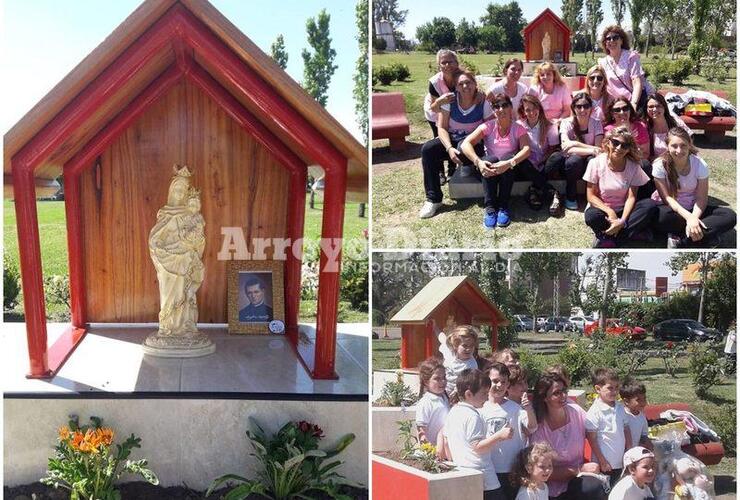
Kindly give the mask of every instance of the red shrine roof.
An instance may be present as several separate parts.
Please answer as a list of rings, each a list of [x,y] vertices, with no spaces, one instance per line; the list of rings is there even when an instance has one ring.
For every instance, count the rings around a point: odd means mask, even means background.
[[[560,17],[556,15],[553,11],[547,8],[524,28],[523,33],[526,37],[534,28],[546,19],[550,20],[560,29],[564,32],[570,35],[571,31],[569,27],[564,23]]]

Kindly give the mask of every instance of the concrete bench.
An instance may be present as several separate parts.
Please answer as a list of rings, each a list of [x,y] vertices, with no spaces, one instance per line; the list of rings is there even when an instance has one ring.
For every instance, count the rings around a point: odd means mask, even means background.
[[[709,142],[714,143],[722,142],[726,132],[733,130],[736,125],[736,117],[728,116],[690,116],[682,115],[681,118],[688,127],[693,130],[702,130],[705,136]],[[689,89],[677,87],[672,87],[659,90],[662,96],[669,92],[679,94],[686,92]],[[711,93],[723,99],[728,99],[728,93],[718,90],[713,90]]]
[[[406,143],[405,139],[410,133],[410,126],[405,111],[404,99],[402,93],[372,93],[372,139],[389,139],[390,143],[390,149],[393,151],[400,151],[405,149]]]

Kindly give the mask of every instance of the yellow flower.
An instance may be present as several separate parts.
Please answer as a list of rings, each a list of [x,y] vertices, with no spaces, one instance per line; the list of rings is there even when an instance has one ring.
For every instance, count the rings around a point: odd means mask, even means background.
[[[425,453],[430,454],[434,454],[436,451],[436,447],[430,443],[426,442],[421,444],[420,449]]]
[[[67,426],[63,426],[58,429],[59,439],[61,441],[66,441],[71,436],[70,431],[68,427]]]

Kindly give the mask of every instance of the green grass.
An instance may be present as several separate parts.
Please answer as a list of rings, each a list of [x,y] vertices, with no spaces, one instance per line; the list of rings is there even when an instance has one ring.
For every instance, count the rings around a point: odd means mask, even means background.
[[[418,212],[424,202],[423,177],[420,162],[420,146],[433,136],[423,114],[422,106],[434,62],[433,54],[413,53],[374,54],[372,66],[377,67],[397,62],[405,64],[410,68],[411,76],[408,81],[376,86],[373,91],[385,92],[389,91],[400,92],[404,95],[407,115],[411,124],[410,144],[402,154],[388,151],[386,140],[374,142],[372,199],[373,205],[373,244],[375,248],[578,248],[590,247],[593,234],[583,221],[583,213],[568,211],[562,219],[550,218],[545,208],[539,211],[530,210],[523,197],[513,197],[511,204],[513,222],[508,228],[489,231],[482,227],[482,204],[478,201],[455,201],[446,196],[447,188],[443,187],[445,195],[442,208],[433,219],[419,220]],[[711,168],[710,196],[734,208],[736,201],[736,138],[733,132],[719,145],[709,144],[700,133],[696,139],[701,155]],[[694,75],[688,81],[686,86],[699,89],[721,89],[727,91],[732,101],[736,99],[735,74],[733,69],[732,78],[721,86]],[[499,73],[499,55],[475,54],[462,56],[474,63],[481,73]],[[732,230],[723,239],[723,246],[735,248],[737,235]],[[515,56],[522,58],[523,54],[503,53],[503,59]],[[572,59],[576,62],[584,60],[583,54],[578,54]],[[648,66],[652,59],[652,55],[647,61]]]

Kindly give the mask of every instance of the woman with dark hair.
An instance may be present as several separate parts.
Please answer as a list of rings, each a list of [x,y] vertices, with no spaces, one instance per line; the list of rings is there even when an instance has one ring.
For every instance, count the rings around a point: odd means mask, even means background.
[[[627,127],[631,132],[636,142],[639,154],[641,167],[649,179],[647,183],[639,189],[637,195],[638,199],[648,198],[652,193],[654,189],[654,185],[652,181],[652,167],[648,158],[650,149],[650,136],[646,125],[639,118],[631,103],[624,97],[618,97],[607,106],[605,116],[605,125],[604,129],[606,133],[617,127]]]
[[[560,137],[561,145],[565,159],[562,165],[563,172],[566,178],[565,208],[572,210],[578,210],[577,193],[577,182],[582,178],[589,160],[601,152],[600,146],[603,136],[602,124],[592,116],[592,101],[588,94],[581,92],[575,95],[571,103],[572,116],[563,120],[560,124]],[[559,196],[556,191],[555,198]]]
[[[679,117],[672,115],[665,99],[660,93],[654,93],[647,96],[646,115],[646,123],[649,134],[649,152],[648,157],[650,161],[653,161],[667,151],[667,137],[669,130],[676,127],[680,127],[685,130],[691,136],[691,131]]]
[[[525,177],[532,182],[528,193],[527,204],[534,210],[539,210],[542,206],[542,201],[545,191],[549,190],[553,196],[553,203],[557,202],[557,206],[551,204],[550,211],[552,215],[557,215],[559,211],[559,199],[554,188],[547,183],[547,175],[553,170],[562,168],[564,160],[563,154],[559,151],[559,140],[557,127],[552,124],[547,118],[540,102],[535,96],[528,94],[522,97],[518,110],[519,119],[517,123],[524,127],[529,138],[530,152],[529,160],[533,168],[522,168]]]
[[[648,198],[637,201],[637,188],[648,182],[649,178],[639,165],[638,150],[630,130],[625,127],[618,127],[608,131],[602,145],[605,152],[590,161],[583,178],[587,183],[587,198],[589,205],[584,214],[586,223],[595,232],[594,248],[612,248],[638,235],[652,223],[656,209],[654,202]]]
[[[588,94],[592,101],[592,117],[600,121],[604,122],[604,111],[609,104],[613,99],[607,90],[606,74],[600,66],[594,64],[587,72],[585,86],[580,92],[584,92]]]
[[[438,137],[426,142],[422,147],[421,153],[426,200],[419,214],[421,219],[433,217],[442,204],[443,196],[439,173],[445,160],[449,160],[455,164],[460,165],[464,164],[465,158],[457,148],[460,143],[485,120],[489,119],[493,114],[489,101],[482,99],[478,99],[478,90],[475,75],[468,71],[463,71],[458,74],[456,81],[456,99],[450,104],[442,104],[442,110],[438,115]],[[483,155],[483,145],[478,149]]]
[[[586,438],[586,430],[585,425],[586,413],[578,404],[568,401],[568,387],[566,381],[557,373],[545,373],[538,380],[534,389],[533,402],[538,428],[530,437],[530,443],[546,442],[557,452],[557,457],[553,462],[553,472],[547,482],[550,498],[560,500],[606,500],[607,496],[602,481],[592,475],[579,476],[580,473],[596,474],[600,472],[598,463],[584,461],[584,445]]]
[[[520,101],[527,91],[528,87],[519,81],[523,70],[523,64],[521,60],[517,58],[511,58],[505,62],[503,70],[504,74],[504,78],[493,85],[486,93],[487,98],[492,101],[495,95],[500,94],[506,94],[511,100],[513,110],[518,110]]]
[[[709,170],[705,162],[696,155],[697,151],[692,143],[691,138],[683,128],[675,127],[667,133],[667,150],[653,164],[656,190],[651,198],[658,203],[656,229],[662,232],[668,233],[667,248],[708,247],[717,245],[721,234],[733,228],[736,223],[736,213],[729,208],[707,204],[709,184]]]
[[[494,97],[493,107],[496,119],[482,124],[463,141],[461,149],[478,169],[483,179],[485,211],[484,216],[484,225],[488,230],[497,227],[505,228],[510,224],[509,201],[514,180],[514,168],[518,165],[522,165],[518,168],[532,169],[531,165],[527,159],[530,154],[529,138],[524,128],[514,121],[511,105],[511,100],[506,94],[499,94]],[[483,138],[486,156],[482,158],[474,147]]]
[[[613,97],[625,97],[636,110],[644,111],[645,97],[655,91],[646,79],[644,70],[641,64],[639,53],[630,49],[628,37],[624,30],[619,25],[612,25],[605,28],[601,37],[601,45],[606,56],[598,59],[598,64],[603,68],[607,77],[607,90]]]

